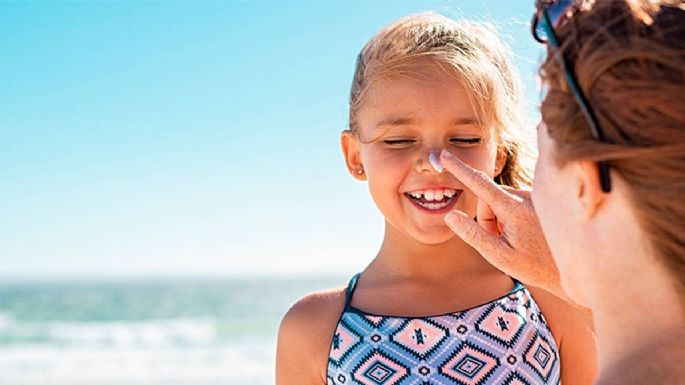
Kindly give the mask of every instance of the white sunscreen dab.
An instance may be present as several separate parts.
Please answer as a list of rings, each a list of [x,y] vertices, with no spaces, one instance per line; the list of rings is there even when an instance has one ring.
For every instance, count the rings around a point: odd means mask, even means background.
[[[438,151],[434,151],[429,153],[429,157],[428,158],[431,165],[439,174],[443,171],[443,167],[440,160],[440,152]]]

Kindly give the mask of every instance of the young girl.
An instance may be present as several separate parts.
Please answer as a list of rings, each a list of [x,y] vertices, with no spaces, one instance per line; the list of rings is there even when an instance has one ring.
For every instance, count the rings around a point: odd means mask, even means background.
[[[476,217],[477,198],[450,174],[431,164],[431,154],[445,149],[504,185],[519,187],[529,182],[529,175],[520,163],[521,115],[520,87],[507,57],[507,51],[491,29],[472,22],[456,21],[434,14],[418,14],[396,21],[369,41],[359,55],[351,92],[349,130],[342,132],[341,143],[347,166],[354,179],[368,182],[372,198],[385,218],[385,236],[379,251],[370,264],[345,287],[310,294],[297,302],[286,314],[279,330],[276,371],[277,385],[342,384],[552,384],[579,385],[592,383],[596,370],[594,336],[581,315],[551,294],[522,284],[494,268],[447,227],[442,218],[454,208]]]

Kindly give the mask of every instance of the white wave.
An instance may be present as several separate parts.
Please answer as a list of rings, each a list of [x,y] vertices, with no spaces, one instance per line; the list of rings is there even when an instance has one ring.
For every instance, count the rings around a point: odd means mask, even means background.
[[[262,342],[250,344],[207,348],[190,347],[186,348],[133,349],[119,349],[80,347],[64,349],[42,345],[0,348],[0,385],[177,385],[245,385],[249,384],[260,385],[273,384],[274,353],[275,349],[273,342]]]
[[[14,322],[14,317],[12,313],[6,312],[0,312],[0,334],[1,334],[10,328]]]
[[[212,317],[208,318],[156,320],[94,322],[80,322],[76,323],[62,322],[51,322],[49,329],[49,340],[60,344],[84,346],[107,346],[117,348],[146,347],[165,347],[179,345],[205,345],[212,344],[216,339],[216,322]]]
[[[178,346],[203,346],[217,343],[217,335],[216,320],[212,317],[180,319],[168,319],[129,321],[77,322],[55,321],[25,321],[19,322],[14,320],[10,315],[0,313],[0,338],[7,340],[13,345],[20,345],[39,342],[64,346],[102,347],[119,348],[124,349],[134,347],[143,347],[152,348]]]

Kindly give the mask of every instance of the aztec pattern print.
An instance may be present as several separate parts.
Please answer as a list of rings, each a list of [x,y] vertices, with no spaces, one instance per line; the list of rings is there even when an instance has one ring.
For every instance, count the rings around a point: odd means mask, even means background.
[[[560,384],[559,353],[556,344],[540,310],[527,289],[518,282],[514,289],[504,297],[468,310],[444,315],[421,317],[380,316],[367,313],[353,307],[346,305],[336,329],[328,357],[327,385],[439,385],[446,384],[477,385],[492,384],[523,385]]]

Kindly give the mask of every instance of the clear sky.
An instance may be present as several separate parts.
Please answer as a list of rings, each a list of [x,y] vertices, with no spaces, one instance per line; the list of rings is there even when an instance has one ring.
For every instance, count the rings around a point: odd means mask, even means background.
[[[361,269],[375,254],[381,242],[383,222],[364,185],[347,175],[339,145],[339,134],[347,125],[347,99],[355,58],[361,47],[377,30],[401,16],[417,11],[434,10],[447,15],[494,22],[511,45],[527,89],[531,119],[536,120],[538,95],[534,75],[543,50],[530,36],[528,23],[533,10],[533,0],[356,2],[134,2],[0,3],[0,277],[19,278],[36,277],[231,274],[349,273]]]

